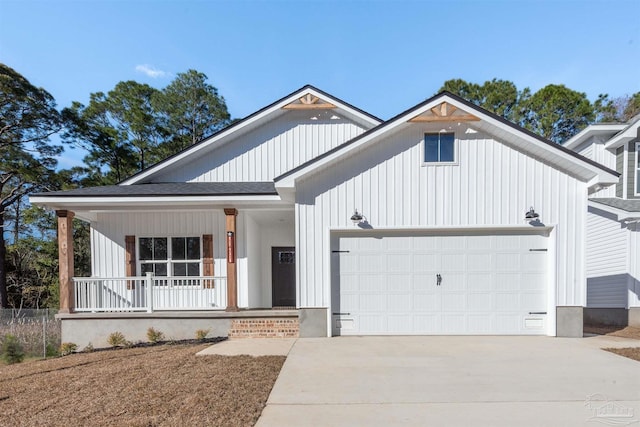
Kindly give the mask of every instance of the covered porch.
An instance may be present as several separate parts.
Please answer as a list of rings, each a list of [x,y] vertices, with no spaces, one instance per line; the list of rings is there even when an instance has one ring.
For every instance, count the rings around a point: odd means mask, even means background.
[[[295,227],[293,202],[281,200],[272,183],[180,183],[101,187],[32,195],[32,203],[46,206],[56,210],[58,228],[60,291],[60,312],[69,314],[130,312],[151,313],[163,311],[220,311],[235,312],[241,309],[295,308]],[[90,223],[91,277],[74,277],[72,221],[75,217]]]

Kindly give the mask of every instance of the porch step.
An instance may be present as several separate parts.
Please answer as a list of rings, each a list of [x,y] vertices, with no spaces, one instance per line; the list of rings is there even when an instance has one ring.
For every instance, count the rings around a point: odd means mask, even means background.
[[[232,319],[229,334],[229,338],[297,338],[299,335],[299,318],[285,318],[272,317],[268,318]]]

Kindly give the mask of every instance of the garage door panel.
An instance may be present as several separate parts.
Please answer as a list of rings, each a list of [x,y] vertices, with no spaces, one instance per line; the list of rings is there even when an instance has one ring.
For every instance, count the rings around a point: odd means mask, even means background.
[[[387,324],[389,333],[395,333],[399,334],[406,333],[406,331],[414,329],[413,320],[413,316],[406,315],[400,316],[393,315],[389,315]]]
[[[468,315],[468,329],[471,334],[489,334],[495,331],[495,320],[494,316],[490,315]]]
[[[518,291],[521,287],[521,275],[517,273],[496,273],[495,290],[498,291]]]
[[[545,316],[537,314],[546,311],[547,279],[547,238],[542,236],[509,234],[431,235],[401,235],[397,232],[375,238],[352,236],[339,237],[337,241],[341,250],[346,250],[332,256],[332,277],[337,287],[334,322],[336,333],[346,335],[389,334],[545,334]]]
[[[497,271],[521,271],[521,257],[519,253],[514,253],[511,252],[507,253],[496,253],[495,256],[496,260],[495,263]]]
[[[493,257],[491,254],[479,253],[469,253],[466,258],[466,271],[471,272],[480,272],[493,271]]]
[[[406,252],[402,253],[389,253],[386,260],[388,264],[387,271],[394,272],[410,272],[412,269],[412,263],[411,254]]]
[[[363,275],[359,277],[358,283],[359,282],[357,290],[361,292],[378,293],[382,293],[387,291],[387,287],[388,281],[385,275]]]
[[[390,292],[411,292],[413,288],[412,285],[412,276],[408,274],[401,274],[393,273],[386,276],[390,284],[389,289]]]
[[[390,294],[388,297],[388,312],[392,313],[397,312],[401,313],[406,312],[412,311],[412,294],[408,293],[403,294]]]
[[[434,274],[441,270],[440,258],[438,254],[432,253],[416,253],[411,256],[413,263],[413,272],[431,272]]]
[[[441,311],[442,308],[440,299],[435,293],[428,293],[430,294],[417,293],[413,295],[413,301],[412,312],[428,312]]]
[[[457,272],[465,269],[466,261],[466,257],[464,254],[450,253],[443,253],[441,256],[441,271],[445,273],[448,272]]]
[[[387,296],[383,294],[361,294],[358,299],[359,302],[358,307],[358,312],[386,312],[388,308],[387,305]]]
[[[469,311],[474,312],[490,312],[494,310],[494,299],[492,294],[486,293],[469,293],[467,296],[467,307]]]
[[[469,273],[467,276],[467,289],[470,291],[484,291],[488,292],[494,290],[495,284],[494,275],[490,273]]]
[[[360,255],[358,262],[359,271],[372,272],[383,272],[387,271],[387,257],[377,254],[367,254]]]
[[[466,332],[467,328],[466,315],[462,313],[449,313],[442,315],[442,329],[444,333],[449,334],[461,334]]]
[[[466,293],[456,293],[458,294],[450,293],[442,294],[441,301],[442,299],[442,310],[446,312],[451,311],[459,311],[466,310]]]

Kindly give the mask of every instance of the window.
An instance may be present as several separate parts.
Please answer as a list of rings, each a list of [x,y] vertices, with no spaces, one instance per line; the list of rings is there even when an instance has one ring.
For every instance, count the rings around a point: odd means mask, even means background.
[[[455,138],[453,133],[438,133],[436,134],[425,134],[424,155],[424,161],[427,163],[451,163],[455,162]]]
[[[201,249],[199,237],[174,237],[170,238],[162,237],[141,237],[139,240],[139,258],[141,275],[145,275],[148,271],[157,276],[201,276]]]
[[[639,142],[637,143],[636,144],[636,159],[635,176],[636,180],[635,193],[636,195],[640,195],[640,142]]]

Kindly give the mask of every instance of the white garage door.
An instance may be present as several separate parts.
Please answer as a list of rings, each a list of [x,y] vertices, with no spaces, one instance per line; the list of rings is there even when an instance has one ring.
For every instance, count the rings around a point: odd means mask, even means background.
[[[438,334],[545,334],[547,283],[547,237],[537,234],[511,233],[507,232],[487,234],[467,232],[463,235],[449,234],[370,234],[334,235],[332,239],[332,322],[334,335]]]

